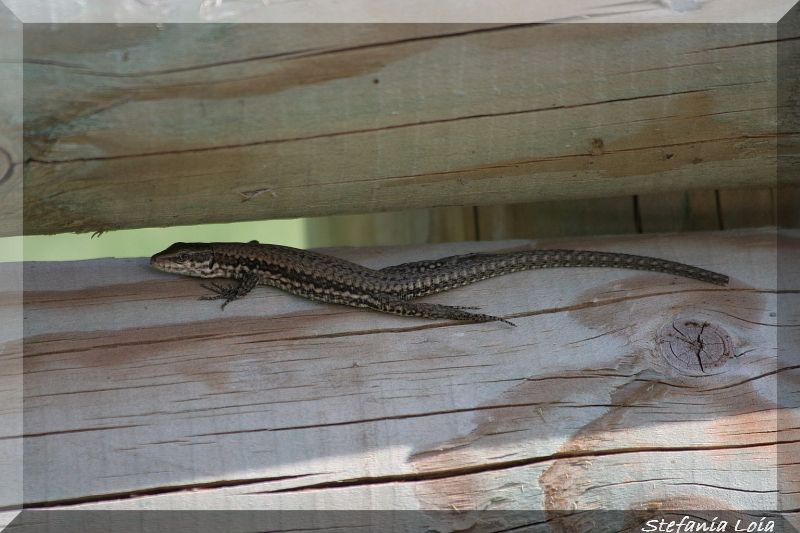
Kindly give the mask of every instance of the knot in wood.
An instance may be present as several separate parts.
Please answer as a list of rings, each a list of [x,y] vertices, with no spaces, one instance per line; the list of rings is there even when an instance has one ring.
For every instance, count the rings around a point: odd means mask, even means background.
[[[731,348],[732,344],[730,335],[722,328],[706,321],[693,319],[681,319],[673,321],[662,328],[658,340],[661,353],[669,364],[683,373],[694,375],[706,375],[718,373],[732,355]]]

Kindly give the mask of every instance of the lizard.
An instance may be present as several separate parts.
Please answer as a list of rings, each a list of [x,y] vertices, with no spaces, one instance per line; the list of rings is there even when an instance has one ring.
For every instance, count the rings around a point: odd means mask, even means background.
[[[409,300],[459,287],[498,276],[530,269],[562,267],[609,267],[651,271],[680,276],[724,286],[730,279],[725,275],[677,262],[643,256],[609,252],[578,250],[528,250],[503,253],[475,253],[400,264],[376,270],[339,258],[313,251],[251,241],[247,243],[176,243],[151,258],[150,265],[162,271],[203,278],[234,278],[239,285],[200,284],[213,292],[214,296],[201,296],[200,300],[224,300],[222,307],[245,296],[258,284],[276,287],[286,292],[313,300],[365,308],[397,315],[479,322],[499,321],[514,326],[512,322],[500,317],[467,311],[475,308],[413,302]]]

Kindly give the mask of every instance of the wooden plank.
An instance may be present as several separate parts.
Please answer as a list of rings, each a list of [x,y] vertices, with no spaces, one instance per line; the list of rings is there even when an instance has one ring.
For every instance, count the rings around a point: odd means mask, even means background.
[[[636,232],[632,197],[617,197],[615,198],[594,198],[586,200],[568,200],[478,207],[480,239],[488,240],[511,239],[533,239],[557,237],[572,237],[582,235],[610,235]]]
[[[0,367],[0,481],[0,531],[14,518],[23,504],[23,449],[22,434],[23,430],[22,295],[22,265],[16,263],[6,265],[0,271]],[[22,95],[22,23],[0,2],[0,94],[0,226],[12,234],[21,234],[22,230]]]
[[[797,268],[800,263],[800,251],[795,238],[798,232],[781,229],[777,233],[777,258],[778,264],[776,285],[780,295],[778,302],[778,366],[780,378],[778,384],[777,397],[782,408],[778,413],[778,463],[779,510],[798,509],[798,494],[800,494],[800,463],[796,460],[800,455],[800,438],[797,437],[798,428],[793,419],[800,410],[800,395],[797,385],[800,381],[800,300],[800,292],[794,289],[800,279]],[[800,524],[800,514],[792,513],[795,530]],[[781,188],[779,193],[794,193],[798,192]]]
[[[0,2],[0,80],[0,235],[22,235],[22,211],[23,201],[22,172],[23,150],[22,106],[23,100],[22,69],[22,23]]]
[[[718,192],[720,217],[722,229],[734,229],[748,227],[773,226],[777,224],[776,214],[774,210],[775,206],[772,189],[743,189],[741,190],[722,190]]]
[[[796,183],[800,174],[800,115],[796,112],[798,100],[800,96],[797,80],[800,75],[800,40],[796,38],[800,32],[800,10],[796,4],[790,13],[777,25],[779,44],[777,48],[778,82],[776,99],[778,108],[777,125],[778,136],[777,153],[779,162],[776,175],[778,187],[786,187]]]
[[[651,195],[638,195],[637,202],[641,224],[641,232],[648,233],[692,231],[706,231],[723,229],[720,226],[720,219],[717,207],[717,194],[712,190],[655,194]]]
[[[435,243],[473,241],[478,240],[477,211],[476,207],[468,206],[463,207],[435,208],[431,210],[431,232],[430,239],[426,242]]]
[[[452,207],[384,213],[353,215],[343,215],[314,218],[306,220],[309,247],[362,246],[388,246],[477,240],[474,213],[474,207]]]
[[[429,23],[434,22],[557,22],[561,21],[592,22],[728,23],[732,22],[775,23],[794,5],[794,0],[762,0],[757,3],[746,0],[718,0],[710,3],[695,0],[651,2],[611,3],[604,0],[571,0],[567,2],[530,2],[519,0],[506,0],[501,10],[490,0],[477,0],[466,4],[457,0],[441,0],[434,5],[414,1],[412,9],[387,0],[318,0],[312,3],[259,0],[241,0],[235,3],[209,2],[198,5],[134,3],[121,10],[101,0],[85,0],[78,5],[53,3],[46,0],[4,0],[27,22],[141,22],[145,23],[190,22],[279,22],[283,23],[332,22],[370,23],[381,22]]]
[[[21,509],[23,498],[23,339],[23,271],[21,263],[6,263],[0,270],[0,350],[0,480],[0,529],[4,527],[15,515],[14,509]]]
[[[653,506],[775,508],[776,310],[774,231],[751,231],[435,245],[399,248],[335,249],[329,252],[374,267],[459,253],[539,247],[584,248],[647,254],[686,262],[730,274],[731,286],[719,287],[664,275],[608,269],[559,269],[511,274],[427,299],[455,305],[474,305],[514,320],[517,326],[429,321],[316,303],[263,287],[221,312],[217,302],[197,302],[201,281],[164,274],[149,268],[145,259],[25,264],[25,496],[27,505],[55,507],[74,503],[86,508],[337,508],[478,509],[649,508]],[[658,344],[659,336],[687,319],[708,323],[727,335],[732,357],[704,373],[671,367]],[[785,235],[787,245],[800,248],[800,232]],[[786,412],[793,428],[798,428],[796,413]]]
[[[25,229],[26,233],[87,232],[124,228],[403,210],[448,206],[514,203],[773,184],[775,168],[775,27],[753,25],[714,26],[690,25],[629,26],[577,25],[407,29],[403,27],[365,26],[350,38],[347,26],[237,27],[182,26],[151,30],[138,26],[116,28],[73,25],[54,31],[48,26],[26,28],[26,132]]]
[[[711,190],[641,195],[636,197],[640,229],[637,224],[633,198],[625,197],[469,207],[439,208],[430,211],[414,210],[409,212],[323,217],[309,221],[313,247],[396,245],[477,240],[474,213],[478,213],[478,226],[481,240],[524,239],[634,233],[640,230],[645,233],[721,230],[722,217],[718,210],[718,192]],[[767,226],[777,224],[778,194],[776,189],[754,191],[722,191],[727,216],[726,221],[734,228]],[[785,197],[780,203],[786,227],[799,227],[786,225],[794,220],[795,205],[800,205],[794,197],[795,188],[786,188]],[[753,197],[761,200],[754,203]]]
[[[308,244],[311,248],[340,246],[388,246],[406,244],[422,244],[428,242],[430,236],[431,210],[410,210],[408,211],[354,215],[339,215],[327,217],[311,218],[306,221]]]
[[[777,224],[783,228],[800,228],[800,187],[782,187],[777,189],[775,194],[776,200]]]
[[[479,219],[479,232],[481,240],[496,240],[514,238],[544,238],[589,235],[631,234],[637,231],[634,213],[633,197],[616,197],[581,200],[569,200],[506,205],[482,206],[478,207]]]
[[[738,449],[704,450],[700,447],[690,451],[676,452],[658,450],[638,451],[546,459],[532,464],[433,479],[406,480],[377,484],[372,487],[314,488],[298,488],[282,482],[260,482],[242,486],[162,495],[148,498],[137,495],[111,502],[92,502],[72,506],[77,510],[87,510],[220,508],[221,504],[235,505],[246,501],[248,508],[294,510],[318,508],[323,501],[326,509],[410,509],[420,505],[431,511],[464,511],[476,509],[505,510],[532,508],[552,511],[596,509],[600,508],[637,509],[644,503],[682,509],[729,509],[776,508],[775,486],[777,447],[775,443]],[[439,468],[460,466],[465,457],[446,452],[441,454]],[[756,466],[760,473],[754,482],[742,474],[742,465]],[[432,513],[435,525],[442,527],[435,519],[446,523],[453,518]],[[697,480],[697,474],[713,478],[713,485]],[[479,517],[462,517],[462,526]]]

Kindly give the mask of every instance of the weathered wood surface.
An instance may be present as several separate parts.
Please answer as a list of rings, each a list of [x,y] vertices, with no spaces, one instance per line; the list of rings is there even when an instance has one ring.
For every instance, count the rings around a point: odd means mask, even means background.
[[[0,532],[15,514],[12,510],[21,508],[23,496],[23,443],[22,439],[23,427],[23,361],[22,352],[23,322],[22,318],[23,304],[23,269],[20,263],[3,264],[0,270],[0,479]]]
[[[5,265],[0,271],[0,370],[0,531],[16,514],[8,509],[20,508],[22,501],[22,290],[22,269],[20,264]],[[22,23],[0,2],[0,104],[0,225],[8,234],[20,235],[22,231]]]
[[[0,58],[0,236],[13,235],[21,235],[23,227],[22,218],[22,190],[23,131],[22,124],[23,90],[22,77],[23,73],[22,60],[22,25],[4,5],[0,3]]]
[[[727,22],[776,23],[794,4],[794,0],[717,0],[710,2],[699,0],[665,0],[658,2],[644,0],[622,3],[605,0],[574,0],[558,2],[543,0],[505,0],[499,10],[496,3],[489,0],[479,0],[467,3],[456,0],[442,0],[434,4],[419,2],[399,4],[389,0],[317,0],[313,3],[278,0],[240,0],[236,2],[211,1],[199,3],[130,1],[122,10],[117,4],[96,0],[85,0],[79,3],[54,3],[47,0],[3,0],[26,22],[143,22],[147,23],[164,22],[356,22],[363,23],[386,22],[511,22],[616,22],[723,23]]]
[[[558,269],[505,276],[426,299],[456,305],[475,305],[513,320],[519,327],[413,319],[312,302],[265,287],[220,311],[218,302],[198,302],[200,280],[177,277],[152,270],[145,259],[26,264],[25,269],[25,496],[27,506],[97,509],[215,508],[282,509],[531,509],[648,508],[775,509],[779,498],[776,482],[776,254],[774,230],[696,234],[472,243],[400,248],[337,249],[330,252],[375,267],[463,252],[517,249],[532,246],[601,249],[666,257],[726,273],[733,281],[725,288],[659,274],[599,269]],[[661,331],[684,318],[708,322],[728,334],[733,357],[704,373],[679,371],[667,363],[657,342]],[[786,409],[781,442],[797,442],[797,412]],[[786,233],[785,245],[800,249],[800,232]],[[785,494],[788,508],[798,508],[796,491]],[[800,264],[785,265],[796,280]]]
[[[157,27],[104,25],[30,26],[25,31],[26,127],[25,232],[31,234],[158,226],[482,204],[498,204],[734,187],[774,187],[776,167],[776,27],[767,25],[666,25],[444,26],[185,25]]]
[[[781,231],[778,235],[778,280],[777,287],[780,292],[778,311],[779,324],[778,335],[779,377],[778,398],[781,409],[778,413],[778,465],[779,509],[791,510],[790,517],[796,531],[800,529],[800,507],[797,496],[800,492],[800,442],[796,417],[800,410],[800,339],[800,292],[797,288],[800,284],[800,249],[795,238],[797,233],[785,234]]]

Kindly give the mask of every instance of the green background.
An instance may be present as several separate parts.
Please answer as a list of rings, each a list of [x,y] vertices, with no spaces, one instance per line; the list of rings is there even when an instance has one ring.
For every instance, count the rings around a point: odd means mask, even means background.
[[[222,224],[114,231],[94,236],[90,234],[62,234],[47,236],[32,236],[0,238],[0,262],[35,261],[61,261],[89,259],[107,257],[149,257],[176,242],[246,242],[254,239],[264,243],[278,244],[302,248],[307,248],[306,219],[292,219]]]

